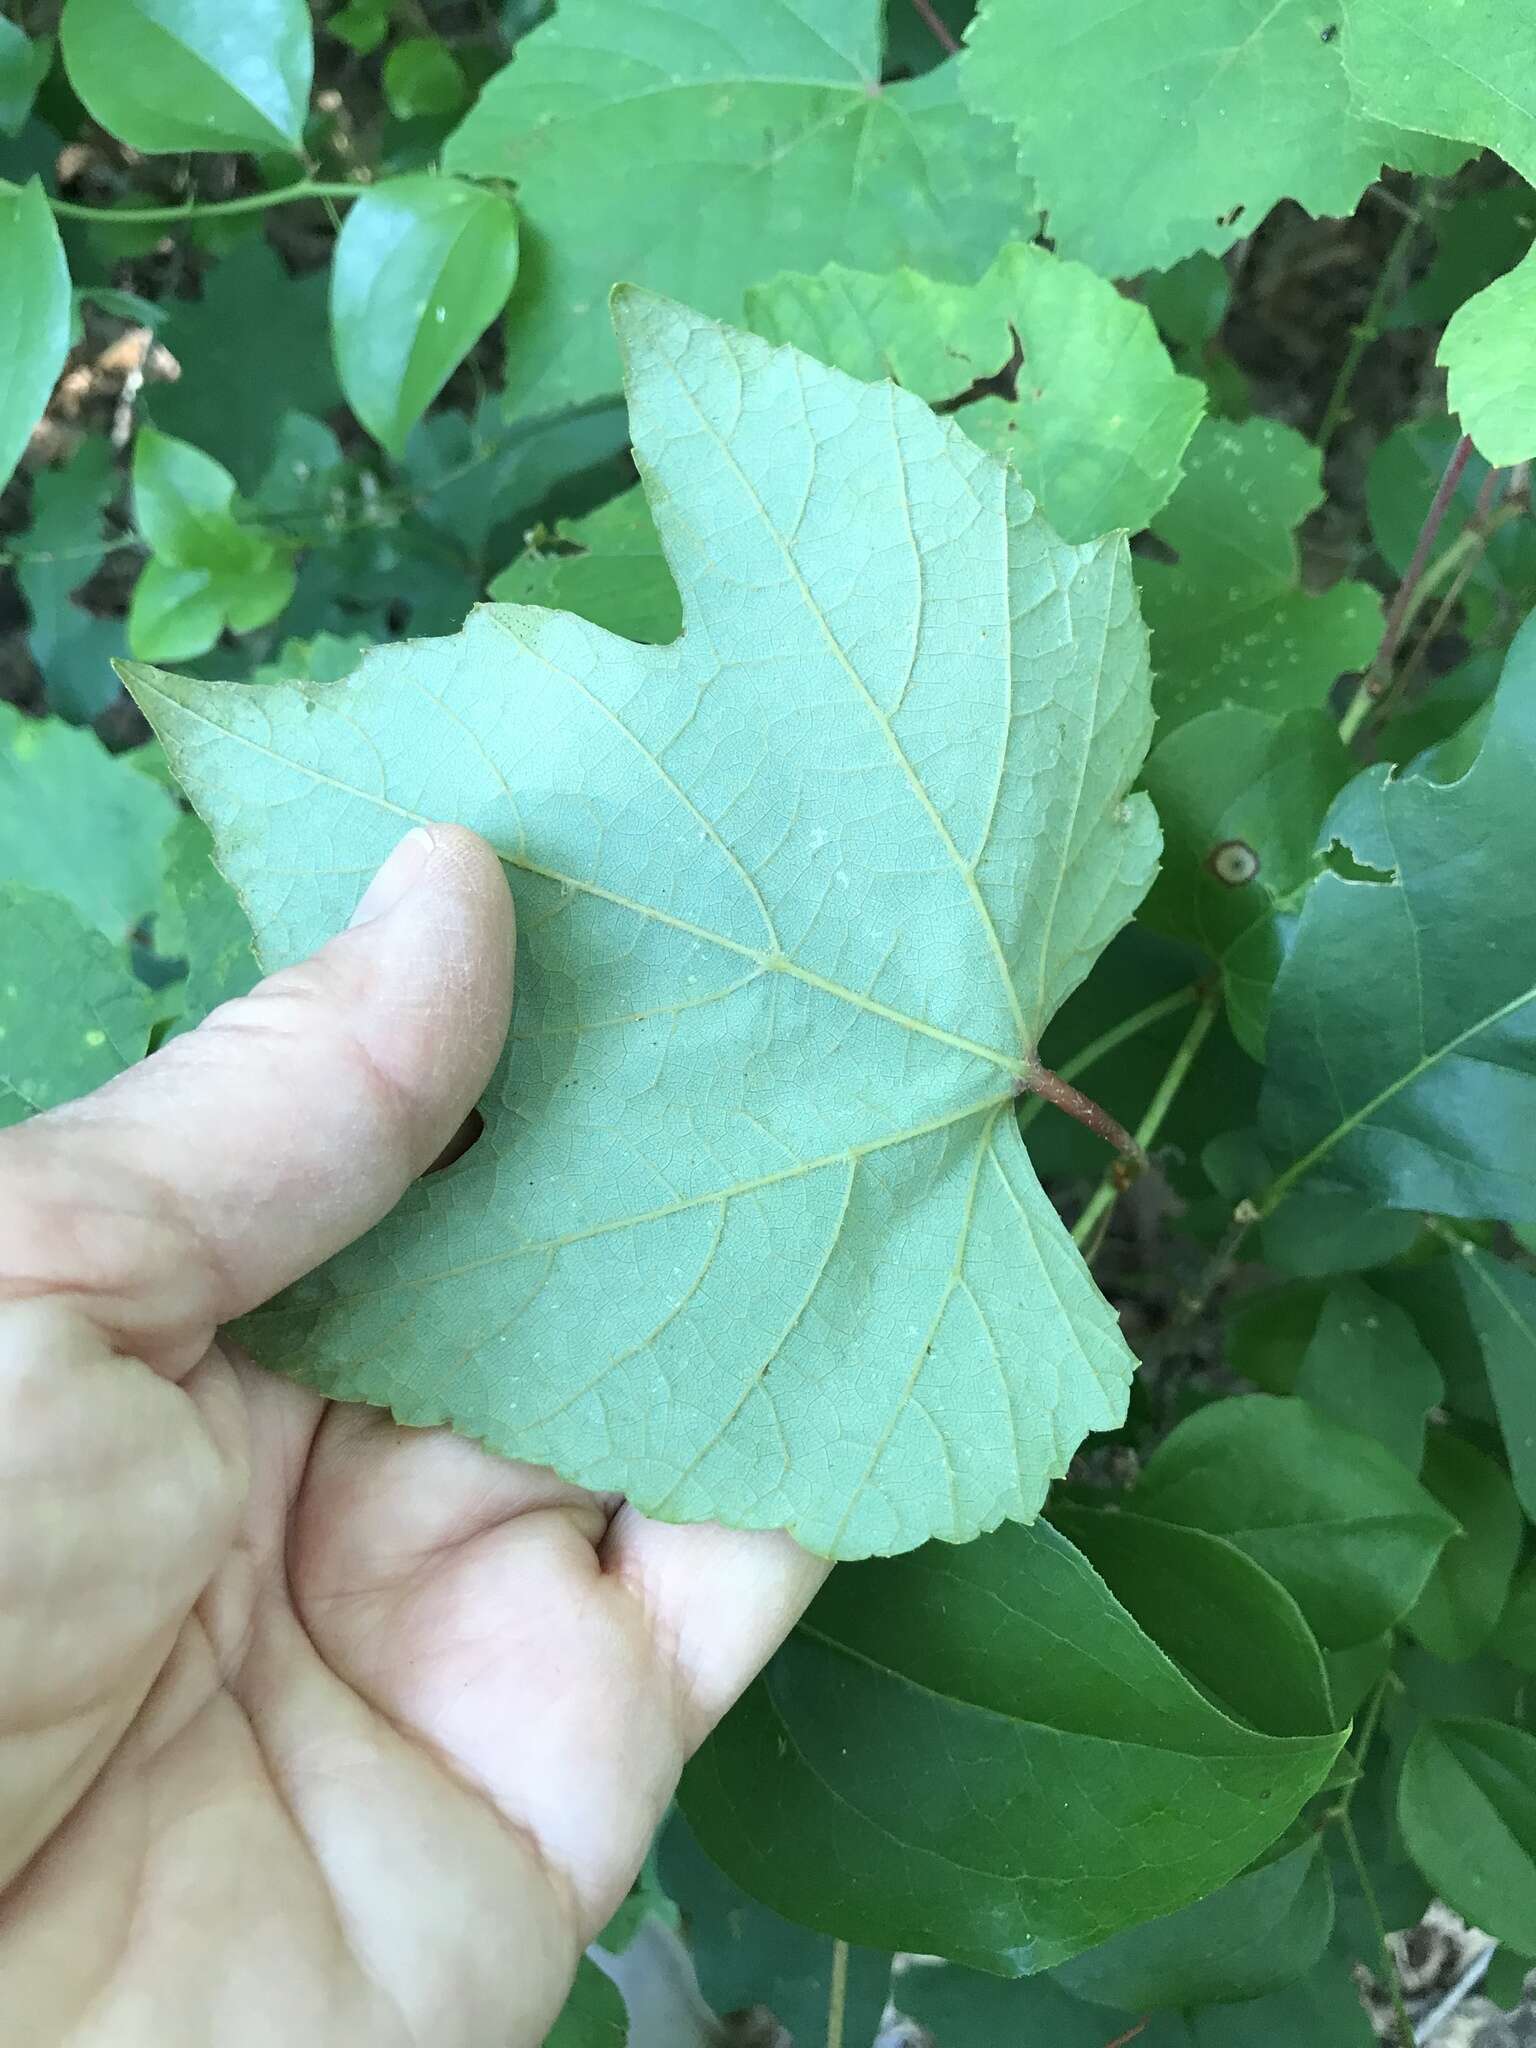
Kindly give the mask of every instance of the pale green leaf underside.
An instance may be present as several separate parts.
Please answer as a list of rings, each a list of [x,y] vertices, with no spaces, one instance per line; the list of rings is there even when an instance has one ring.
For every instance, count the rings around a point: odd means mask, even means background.
[[[409,1423],[441,1422],[669,1517],[784,1527],[829,1554],[885,1552],[1031,1515],[1085,1431],[1119,1418],[1131,1364],[1123,1339],[1029,1167],[1011,1107],[1042,1027],[1146,890],[1158,846],[1150,806],[1126,795],[1148,741],[1149,669],[1123,542],[1060,544],[1017,479],[913,397],[851,379],[640,292],[619,301],[636,453],[685,613],[673,645],[639,648],[568,614],[484,607],[453,640],[380,648],[345,683],[248,690],[137,672],[133,685],[213,833],[269,962],[299,956],[345,920],[368,874],[412,821],[453,817],[483,832],[511,868],[521,921],[512,1043],[485,1100],[486,1134],[459,1166],[418,1186],[384,1227],[246,1326],[257,1353],[337,1395],[386,1404]]]

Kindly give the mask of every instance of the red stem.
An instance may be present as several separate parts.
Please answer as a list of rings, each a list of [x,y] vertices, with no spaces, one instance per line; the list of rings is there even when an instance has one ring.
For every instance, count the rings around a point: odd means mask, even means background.
[[[1389,608],[1381,642],[1365,682],[1370,695],[1379,695],[1381,683],[1396,654],[1409,617],[1414,594],[1428,564],[1434,543],[1473,449],[1471,438],[1464,435],[1456,444],[1424,520],[1410,562]]]
[[[961,46],[947,25],[937,13],[931,0],[911,0],[912,7],[948,54],[957,54]]]
[[[1107,2048],[1127,2048],[1127,2044],[1138,2038],[1145,2030],[1149,2022],[1149,2016],[1141,2019],[1139,2023],[1107,2044]]]
[[[1133,1135],[1100,1104],[1053,1071],[1037,1065],[1017,1084],[1018,1092],[1034,1094],[1057,1107],[1102,1138],[1124,1157],[1143,1169],[1147,1163],[1145,1153]]]

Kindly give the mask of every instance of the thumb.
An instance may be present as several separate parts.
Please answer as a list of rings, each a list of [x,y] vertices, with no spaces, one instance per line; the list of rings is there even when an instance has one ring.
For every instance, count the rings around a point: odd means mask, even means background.
[[[119,1346],[178,1376],[202,1356],[217,1324],[250,1310],[371,1227],[444,1149],[485,1085],[507,1034],[512,986],[514,913],[500,862],[483,840],[457,827],[435,826],[411,831],[372,881],[349,927],[309,960],[280,971],[93,1095],[0,1134],[0,1301],[44,1294],[74,1303]]]

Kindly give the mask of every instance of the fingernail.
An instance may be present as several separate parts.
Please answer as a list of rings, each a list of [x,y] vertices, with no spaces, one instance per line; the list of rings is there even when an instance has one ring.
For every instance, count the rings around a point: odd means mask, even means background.
[[[426,828],[414,827],[399,843],[374,876],[349,921],[349,930],[376,920],[395,908],[420,878],[434,849],[433,839]]]

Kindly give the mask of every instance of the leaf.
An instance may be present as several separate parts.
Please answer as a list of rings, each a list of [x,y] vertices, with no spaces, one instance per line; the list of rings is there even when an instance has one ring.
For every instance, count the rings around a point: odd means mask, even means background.
[[[513,413],[544,411],[617,389],[619,369],[603,314],[609,287],[626,279],[678,297],[723,320],[741,317],[746,288],[781,270],[815,271],[828,261],[853,261],[874,272],[909,265],[937,278],[975,278],[1009,237],[1033,226],[1010,135],[960,106],[952,64],[906,82],[881,86],[881,0],[794,0],[721,12],[696,0],[658,0],[638,11],[625,0],[564,0],[554,17],[525,37],[512,64],[492,78],[442,154],[448,172],[514,181],[529,240],[524,283],[510,310],[507,403]]]
[[[61,48],[69,81],[92,117],[130,148],[149,153],[219,150],[299,151],[314,67],[312,37],[306,0],[177,0],[66,0],[60,27]]]
[[[385,99],[391,113],[399,120],[448,116],[458,111],[470,98],[470,87],[459,64],[446,42],[430,36],[413,36],[393,46],[384,63],[382,81]]]
[[[1330,803],[1352,770],[1334,721],[1323,709],[1299,710],[1280,720],[1235,705],[1194,716],[1161,741],[1148,759],[1142,780],[1156,807],[1165,837],[1163,865],[1141,915],[1154,928],[1199,945],[1221,966],[1228,1015],[1239,1042],[1255,1060],[1262,1060],[1269,999],[1296,910],[1320,863],[1314,847]]]
[[[5,935],[4,967],[0,974],[0,1129],[95,1088],[146,1052],[152,1013],[148,991],[132,974],[125,948],[108,940],[61,897],[7,880],[0,883],[0,928]]]
[[[766,2006],[797,2042],[818,2043],[826,2034],[833,1959],[832,1940],[787,1921],[743,1892],[704,1852],[681,1815],[674,1813],[661,1837],[657,1864],[664,1888],[681,1910],[686,1937],[704,1999],[721,2016],[756,2005]],[[848,1957],[844,2033],[850,2043],[872,2042],[879,2029],[891,1974],[891,1955],[885,1951],[852,1947]]]
[[[1264,1732],[1281,1734],[1336,1725],[1327,1676],[1319,1647],[1290,1593],[1234,1544],[1222,1538],[1134,1512],[1075,1508],[1058,1502],[1052,1509],[1052,1524],[1081,1552],[1137,1623],[1200,1689]]]
[[[1131,1361],[1118,1329],[1029,1169],[1013,1112],[1044,1023],[1138,901],[1156,853],[1151,808],[1126,794],[1147,736],[1147,672],[1122,541],[1069,551],[1052,537],[1015,478],[922,406],[638,293],[620,295],[637,455],[688,618],[680,641],[642,650],[563,615],[482,608],[454,644],[377,650],[344,686],[251,690],[136,672],[131,683],[213,833],[269,964],[304,954],[351,913],[362,879],[418,817],[456,817],[487,835],[515,875],[522,921],[518,1025],[485,1103],[486,1133],[455,1171],[420,1184],[377,1235],[246,1325],[248,1342],[310,1382],[460,1431],[671,1517],[793,1528],[810,1547],[857,1556],[1032,1515],[1085,1429],[1118,1420]]]
[[[326,31],[344,41],[360,55],[369,55],[388,38],[393,0],[349,0],[346,4],[328,16],[325,25]]]
[[[35,99],[51,65],[54,47],[52,37],[30,38],[10,21],[0,19],[0,134],[13,137],[19,134],[30,116]]]
[[[1463,1244],[1452,1265],[1466,1311],[1479,1346],[1517,1496],[1527,1517],[1536,1522],[1536,1278],[1529,1271]]]
[[[33,481],[33,517],[16,558],[16,576],[31,615],[29,649],[41,676],[50,709],[79,723],[95,718],[117,698],[119,685],[111,663],[127,650],[121,620],[96,616],[74,601],[74,595],[96,572],[107,555],[107,537],[103,515],[119,484],[108,442],[93,437],[85,441],[63,469],[38,471]]]
[[[1079,264],[1064,262],[1038,246],[1016,243],[1004,249],[975,285],[940,283],[909,270],[877,275],[832,265],[815,277],[787,276],[747,293],[748,323],[772,340],[786,341],[862,379],[889,377],[932,403],[948,402],[1001,372],[1017,396],[980,395],[957,411],[959,424],[982,446],[1011,459],[1062,538],[1082,542],[1117,526],[1139,531],[1161,510],[1182,474],[1180,459],[1205,407],[1204,387],[1175,372],[1146,311]],[[1020,349],[1023,355],[1010,380],[1006,370]]]
[[[22,189],[0,185],[0,269],[8,282],[0,300],[0,490],[8,482],[47,404],[69,349],[70,283],[65,256],[41,182],[35,178]]]
[[[1399,1819],[1411,1853],[1437,1892],[1471,1923],[1526,1953],[1536,1951],[1536,1736],[1492,1721],[1460,1718],[1423,1723],[1412,1740],[1404,1764],[1399,1795]]]
[[[570,1995],[553,2028],[545,2038],[544,2048],[626,2048],[627,2023],[623,2001],[615,1987],[588,1957],[581,1958]]]
[[[1350,0],[1348,36],[1343,39],[1345,61],[1359,98],[1379,119],[1493,149],[1529,179],[1536,171],[1536,22],[1524,9],[1507,7],[1495,0]]]
[[[1225,319],[1231,303],[1232,287],[1225,265],[1213,254],[1198,251],[1163,271],[1150,273],[1140,280],[1138,291],[1162,335],[1175,349],[1199,354],[1215,338]]]
[[[1447,401],[1487,462],[1501,466],[1524,462],[1536,454],[1536,356],[1530,345],[1531,327],[1536,318],[1536,253],[1533,249],[1516,268],[1462,304],[1446,328],[1436,360],[1448,372]]]
[[[224,465],[244,492],[254,493],[267,475],[286,415],[294,412],[318,415],[331,411],[340,397],[327,340],[325,279],[321,272],[293,278],[263,237],[242,240],[207,271],[200,300],[170,302],[163,337],[182,367],[178,380],[154,386],[146,394],[151,419],[166,433],[185,439]]]
[[[214,865],[209,834],[199,819],[189,815],[178,819],[172,838],[166,879],[174,915],[174,947],[169,943],[170,935],[157,929],[157,938],[163,950],[184,951],[188,964],[182,1008],[175,1027],[178,1032],[193,1028],[218,1005],[248,992],[259,979],[250,926],[233,890]]]
[[[1321,1840],[1315,1835],[1293,1849],[1244,1873],[1223,1888],[1174,1914],[1123,1933],[1058,1967],[1057,1980],[1076,1997],[1133,2012],[1176,2009],[1256,1997],[1290,1982],[1317,1962],[1329,1942],[1333,1920],[1333,1894]]]
[[[400,462],[423,520],[452,539],[481,568],[523,543],[532,524],[551,501],[578,509],[629,481],[627,420],[621,405],[601,404],[534,421],[508,421],[498,393],[490,393],[472,417],[442,409],[423,417],[407,440]],[[633,492],[659,564],[660,549],[640,492]]]
[[[1528,786],[1536,761],[1536,625],[1525,626],[1510,652],[1485,743],[1469,773],[1450,786],[1377,767],[1356,778],[1341,795],[1324,829],[1359,863],[1390,879],[1365,881],[1324,873],[1310,890],[1273,996],[1262,1123],[1275,1157],[1291,1162],[1278,1186],[1320,1175],[1392,1207],[1453,1215],[1522,1217],[1536,1212],[1536,1175],[1525,1133],[1536,1106],[1536,1047],[1529,1008],[1536,993],[1536,931],[1509,916],[1508,878],[1536,857]]]
[[[337,371],[348,402],[365,428],[391,452],[398,455],[411,428],[506,301],[518,271],[518,217],[506,199],[453,178],[416,175],[384,180],[352,205],[339,237],[332,269],[331,314]]]
[[[1383,164],[1410,162],[1423,142],[1362,118],[1352,103],[1339,48],[1348,35],[1323,35],[1333,18],[1309,0],[1206,0],[1195,35],[1183,0],[1145,0],[1129,10],[1120,0],[1094,0],[1068,12],[1044,0],[985,0],[968,35],[962,89],[972,105],[1017,130],[1022,161],[1034,175],[1053,239],[1064,252],[1110,277],[1163,268],[1199,249],[1219,253],[1255,230],[1277,201],[1290,197],[1312,214],[1348,214]]]
[[[219,464],[191,444],[143,427],[135,441],[133,476],[136,523],[155,553],[136,583],[129,609],[128,639],[139,658],[179,659],[202,653],[212,646],[226,625],[237,631],[250,631],[278,616],[294,593],[294,571],[286,547],[237,514],[233,477]]]
[[[1014,1975],[1051,1967],[1125,1928],[1184,1906],[1235,1875],[1281,1833],[1325,1774],[1343,1739],[1307,1726],[1283,1738],[1247,1729],[1185,1679],[1064,1538],[1042,1524],[1005,1530],[960,1550],[943,1546],[834,1574],[799,1630],[687,1769],[680,1800],[706,1851],[755,1896],[803,1923],[875,1945],[915,1950]]]
[[[1532,1559],[1521,1568],[1513,1580],[1507,1601],[1490,1642],[1490,1648],[1522,1674],[1536,1675],[1536,1559]]]
[[[1383,1444],[1409,1471],[1418,1472],[1423,1458],[1425,1424],[1429,1411],[1443,1399],[1444,1387],[1438,1365],[1423,1344],[1408,1313],[1359,1280],[1347,1280],[1330,1287],[1322,1299],[1293,1387],[1312,1407]],[[1426,1477],[1430,1490],[1440,1496],[1433,1482]]]
[[[1199,426],[1187,452],[1185,479],[1154,523],[1155,532],[1179,557],[1173,566],[1148,558],[1137,561],[1137,580],[1156,651],[1156,702],[1161,736],[1186,719],[1229,702],[1275,715],[1323,704],[1337,675],[1368,664],[1382,631],[1379,599],[1366,585],[1342,581],[1318,596],[1302,590],[1293,528],[1322,500],[1319,453],[1288,428],[1258,418],[1237,425],[1212,418]]]
[[[547,540],[535,544],[490,584],[490,596],[500,601],[570,611],[628,639],[653,645],[675,639],[682,627],[682,614],[676,586],[667,565],[643,491],[636,488],[581,519],[561,524]]]
[[[1536,230],[1536,209],[1530,189],[1522,184],[1465,192],[1435,212],[1435,249],[1427,271],[1400,294],[1386,320],[1387,327],[1443,324],[1470,297],[1514,267],[1529,249]]]
[[[1355,1194],[1305,1190],[1291,1193],[1260,1225],[1259,1246],[1265,1262],[1285,1274],[1313,1278],[1366,1271],[1405,1256],[1423,1235],[1419,1217],[1367,1205]],[[1241,1191],[1252,1195],[1263,1183],[1264,1175]]]
[[[1343,1648],[1379,1634],[1412,1608],[1456,1523],[1388,1452],[1374,1441],[1316,1412],[1301,1400],[1255,1394],[1216,1401],[1187,1418],[1153,1453],[1131,1497],[1136,1512],[1226,1536],[1288,1589],[1324,1647]]]
[[[119,944],[157,907],[161,893],[164,842],[177,814],[173,799],[122,756],[110,755],[93,734],[56,719],[34,719],[0,703],[0,884],[13,883],[63,898],[85,922]]]
[[[1489,1641],[1504,1608],[1521,1547],[1524,1528],[1518,1502],[1506,1476],[1485,1454],[1445,1430],[1437,1430],[1428,1438],[1421,1482],[1461,1526],[1461,1533],[1448,1544],[1404,1624],[1422,1645],[1445,1662],[1470,1660]]]

